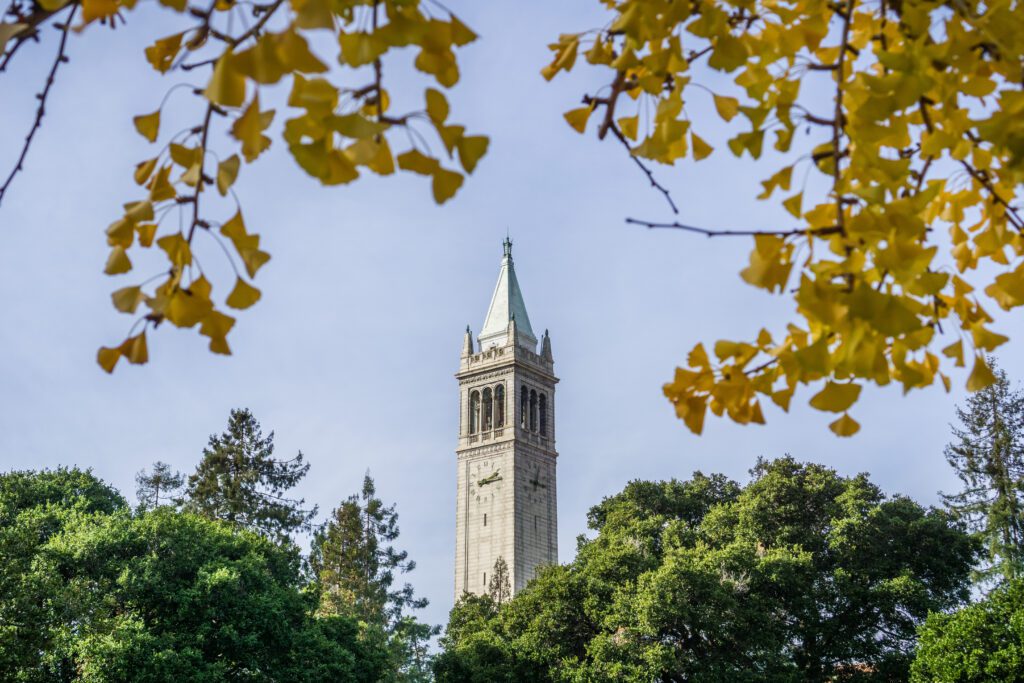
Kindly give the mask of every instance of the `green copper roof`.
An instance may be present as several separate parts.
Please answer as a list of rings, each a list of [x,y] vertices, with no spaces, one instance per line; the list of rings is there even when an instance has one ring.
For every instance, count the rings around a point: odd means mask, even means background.
[[[504,345],[507,340],[508,322],[514,317],[518,335],[522,341],[536,345],[536,338],[532,330],[520,287],[515,272],[511,252],[512,242],[507,237],[503,244],[504,252],[498,279],[484,323],[479,336],[481,349],[496,345]]]

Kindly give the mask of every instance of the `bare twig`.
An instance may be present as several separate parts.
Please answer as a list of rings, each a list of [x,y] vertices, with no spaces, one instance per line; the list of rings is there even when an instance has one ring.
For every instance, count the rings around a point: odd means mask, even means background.
[[[960,160],[959,162],[971,176],[978,183],[988,192],[996,203],[1003,206],[1006,210],[1007,219],[1015,229],[1024,233],[1024,220],[1013,206],[999,194],[988,175],[985,171],[977,169],[965,160]]]
[[[626,222],[633,225],[637,225],[653,229],[662,228],[673,229],[700,234],[710,238],[722,236],[755,236],[764,235],[784,237],[797,236],[826,236],[841,233],[843,229],[837,225],[815,228],[797,229],[773,231],[769,230],[739,229],[716,230],[687,225],[676,222],[668,223],[646,221],[627,217]]]
[[[37,96],[39,102],[33,123],[26,137],[22,150],[16,163],[0,189],[0,204],[18,172],[23,169],[23,165],[35,135],[41,125],[42,120],[45,114],[45,105],[52,86],[55,80],[55,76],[60,65],[68,60],[65,54],[67,40],[73,17],[77,9],[77,3],[73,3],[70,7],[70,11],[64,24],[60,26],[61,34],[57,55],[49,72],[43,89]]]
[[[613,124],[608,128],[615,136],[626,148],[629,153],[630,157],[639,168],[645,173],[649,180],[652,187],[662,193],[674,214],[679,214],[678,209],[671,196],[669,190],[660,184],[655,178],[652,171],[633,153],[628,141],[618,127]]]

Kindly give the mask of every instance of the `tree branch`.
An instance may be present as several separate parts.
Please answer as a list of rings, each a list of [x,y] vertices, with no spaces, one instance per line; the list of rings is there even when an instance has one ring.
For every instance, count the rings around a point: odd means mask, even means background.
[[[651,186],[661,192],[665,198],[674,214],[679,214],[678,209],[672,198],[668,189],[661,185],[654,177],[653,173],[633,152],[628,141],[618,127],[613,124],[608,128],[615,136],[626,148],[629,153],[630,157],[649,179]]]
[[[626,218],[627,224],[638,225],[651,229],[662,228],[673,229],[700,234],[707,237],[732,236],[755,236],[764,235],[785,237],[794,236],[813,236],[818,237],[842,233],[842,228],[837,225],[815,228],[783,230],[776,231],[768,230],[738,229],[717,230],[687,225],[676,222],[668,223],[651,222],[632,218]]]
[[[45,106],[58,69],[61,64],[67,61],[65,54],[67,40],[73,17],[77,9],[77,3],[72,3],[70,7],[70,11],[64,24],[60,26],[61,36],[57,55],[50,70],[41,93],[37,94],[39,103],[33,123],[26,137],[22,150],[16,163],[0,189],[0,204],[18,172],[23,169],[23,165],[35,135],[41,125],[42,120],[45,114]]]

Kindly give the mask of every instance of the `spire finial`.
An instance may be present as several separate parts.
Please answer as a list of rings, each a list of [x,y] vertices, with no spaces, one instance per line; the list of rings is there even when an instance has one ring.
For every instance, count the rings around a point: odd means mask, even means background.
[[[506,257],[511,257],[512,244],[513,244],[510,238],[507,234],[505,239],[503,243],[504,255]]]

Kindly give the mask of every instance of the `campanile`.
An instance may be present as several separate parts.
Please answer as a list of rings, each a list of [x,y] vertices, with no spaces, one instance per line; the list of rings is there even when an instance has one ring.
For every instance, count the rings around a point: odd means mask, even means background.
[[[550,338],[546,330],[539,343],[533,331],[514,268],[511,240],[506,239],[498,279],[481,332],[475,341],[467,326],[458,374],[460,415],[458,447],[455,600],[465,592],[484,594],[499,557],[507,563],[512,591],[517,593],[533,578],[539,566],[557,563],[557,529],[555,419],[555,378]]]

